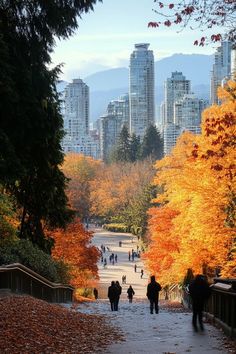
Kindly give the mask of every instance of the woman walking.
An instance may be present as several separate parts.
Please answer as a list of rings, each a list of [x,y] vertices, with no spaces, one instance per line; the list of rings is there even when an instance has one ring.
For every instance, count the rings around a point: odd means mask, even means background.
[[[132,303],[133,297],[134,294],[135,296],[135,293],[131,285],[130,285],[127,291],[128,295],[129,303]]]

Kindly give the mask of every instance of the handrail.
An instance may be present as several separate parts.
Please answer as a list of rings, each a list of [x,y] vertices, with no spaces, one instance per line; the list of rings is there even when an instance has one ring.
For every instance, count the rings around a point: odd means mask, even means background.
[[[54,283],[43,277],[27,267],[19,263],[13,263],[15,264],[5,265],[0,267],[0,288],[4,289],[8,289],[14,293],[19,293],[28,294],[35,297],[51,302],[71,302],[73,299],[73,292],[74,288],[72,286],[58,283]]]
[[[222,289],[215,288],[213,284],[212,289],[212,293],[205,307],[205,313],[208,318],[212,320],[213,323],[217,323],[224,331],[228,335],[232,337],[236,338],[236,293],[231,290],[227,291]],[[187,307],[191,307],[191,297],[184,288],[183,290],[182,297],[182,301],[183,305]]]
[[[74,289],[72,286],[59,283],[55,283],[50,281],[44,277],[39,274],[35,272],[29,268],[20,263],[15,263],[8,265],[0,266],[0,272],[13,270],[18,269],[29,275],[33,278],[50,287],[55,289],[56,288],[70,288],[71,290],[75,290]]]

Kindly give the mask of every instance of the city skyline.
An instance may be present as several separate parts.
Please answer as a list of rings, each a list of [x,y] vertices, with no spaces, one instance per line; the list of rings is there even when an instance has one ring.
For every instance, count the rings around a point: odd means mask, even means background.
[[[104,70],[120,67],[128,67],[129,61],[129,56],[134,43],[149,43],[153,50],[156,61],[163,58],[177,53],[190,54],[212,54],[217,46],[210,45],[203,47],[197,47],[193,45],[194,40],[202,35],[201,30],[184,30],[179,33],[180,28],[174,27],[168,28],[164,27],[158,29],[148,28],[148,22],[156,20],[157,16],[152,10],[155,6],[153,0],[146,0],[145,3],[132,0],[127,1],[123,0],[119,1],[115,0],[103,0],[103,3],[97,3],[94,7],[94,11],[87,14],[83,14],[79,22],[79,28],[73,36],[66,40],[56,41],[56,45],[54,53],[52,53],[52,66],[64,62],[63,73],[60,78],[64,80],[69,81],[76,77],[83,78],[93,73]]]

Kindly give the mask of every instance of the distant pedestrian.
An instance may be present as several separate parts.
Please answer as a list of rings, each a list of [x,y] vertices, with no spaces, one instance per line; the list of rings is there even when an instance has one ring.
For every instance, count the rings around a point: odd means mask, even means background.
[[[158,304],[159,298],[159,293],[161,289],[161,285],[155,280],[155,275],[151,276],[151,280],[147,287],[147,296],[150,302],[150,313],[153,314],[153,309],[155,306],[155,313],[158,314],[159,310]]]
[[[104,269],[107,265],[107,261],[105,257],[104,260],[104,264],[103,262]]]
[[[95,288],[94,287],[93,293],[96,300],[98,299],[98,290]]]
[[[108,292],[108,297],[110,301],[111,309],[111,311],[115,311],[117,298],[119,296],[118,291],[117,285],[116,287],[114,280],[113,282],[112,280],[111,285],[110,287],[109,285]]]
[[[117,294],[114,307],[114,311],[118,311],[118,307],[120,296],[122,292],[122,288],[119,283],[119,281],[116,281],[115,286],[116,286],[118,291]]]
[[[117,254],[115,254],[115,258],[114,256],[115,260],[116,264],[117,262],[117,257],[118,259]]]
[[[124,284],[126,284],[126,275],[124,275]]]
[[[134,268],[135,273],[137,270],[137,265],[135,263]]]
[[[132,303],[133,297],[134,294],[135,296],[135,293],[131,285],[130,285],[128,289],[127,290],[128,295],[129,303]]]
[[[142,268],[140,274],[141,272],[141,276],[140,276],[142,280],[144,273],[143,269]]]
[[[197,323],[197,319],[198,320],[200,327],[201,330],[204,330],[202,318],[203,317],[202,313],[204,308],[204,305],[206,301],[209,297],[211,293],[211,291],[208,283],[204,276],[199,274],[195,278],[190,284],[189,287],[189,292],[192,299],[192,308],[193,312],[192,323],[195,330],[196,331],[198,331]]]
[[[128,255],[128,259],[130,262],[131,256],[131,252],[129,250]]]
[[[119,247],[122,247],[122,241],[119,241]]]

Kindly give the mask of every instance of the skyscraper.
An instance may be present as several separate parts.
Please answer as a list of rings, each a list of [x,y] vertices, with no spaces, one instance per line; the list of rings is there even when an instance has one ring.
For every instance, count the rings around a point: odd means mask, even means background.
[[[80,79],[74,79],[72,83],[69,83],[66,87],[64,91],[64,105],[62,113],[64,121],[64,129],[66,134],[63,140],[62,145],[64,152],[73,152],[82,153],[85,155],[91,156],[95,158],[100,158],[99,149],[99,141],[90,136],[89,131],[89,87]]]
[[[73,82],[68,84],[65,89],[65,96],[64,127],[65,131],[71,138],[77,139],[81,138],[88,134],[89,130],[89,87],[80,79],[74,79]]]
[[[164,104],[162,108],[162,117],[164,145],[164,153],[169,154],[171,150],[175,145],[177,139],[181,133],[181,119],[180,110],[178,110],[178,117],[175,118],[175,103],[181,100],[185,95],[190,93],[191,89],[191,85],[190,80],[186,80],[185,76],[180,72],[176,71],[172,73],[171,77],[167,79],[164,83]]]
[[[200,133],[201,117],[202,111],[207,107],[208,103],[208,101],[201,99],[197,98],[194,94],[185,94],[182,98],[176,101],[174,105],[174,120],[175,124],[181,127],[182,129],[190,131],[194,133]]]
[[[129,116],[129,94],[125,94],[120,96],[118,100],[114,100],[110,101],[108,105],[106,114],[100,117],[99,121],[100,143],[101,159],[106,160],[109,156],[109,154],[117,142],[118,138],[123,126],[126,125],[128,128]]]
[[[231,78],[232,80],[236,80],[236,47],[235,45],[232,49],[231,54]]]
[[[219,86],[221,86],[223,79],[229,79],[231,74],[231,46],[232,46],[231,42],[227,41],[222,41],[220,47],[218,47],[214,55],[214,60],[213,69],[211,75],[210,97],[210,100],[211,104],[218,104],[219,102],[217,95],[217,90]]]
[[[134,133],[142,139],[145,133],[146,128],[155,122],[154,88],[154,60],[153,51],[148,50],[149,44],[145,43],[135,44],[135,49],[132,53],[130,57],[129,83],[130,105],[130,114],[129,129],[131,134]]]
[[[174,71],[176,72],[172,72],[171,78],[167,78],[167,79],[164,83],[164,97],[165,109],[164,124],[174,123],[174,105],[176,101],[182,98],[185,94],[189,94],[191,90],[191,87],[190,80],[186,80],[185,76],[180,72]]]

